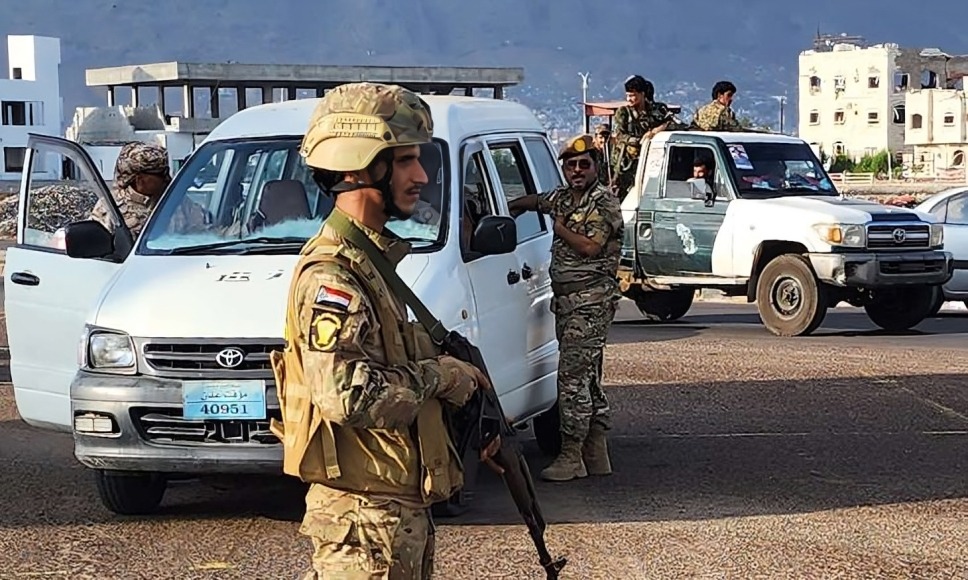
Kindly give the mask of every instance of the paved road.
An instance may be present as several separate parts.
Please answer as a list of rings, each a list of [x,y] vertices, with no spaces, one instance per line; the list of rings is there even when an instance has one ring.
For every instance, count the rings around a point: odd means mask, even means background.
[[[926,322],[919,336],[886,336],[871,331],[861,316],[841,309],[832,311],[824,336],[785,340],[767,335],[748,306],[700,306],[679,323],[660,326],[640,324],[626,308],[612,331],[606,359],[607,390],[615,413],[612,453],[616,474],[565,484],[539,484],[551,549],[571,558],[562,578],[968,578],[968,362],[968,316],[953,315]],[[70,438],[38,432],[17,420],[9,387],[0,388],[0,578],[294,578],[305,564],[309,547],[297,534],[301,488],[286,480],[229,479],[180,483],[169,492],[160,515],[127,519],[107,513],[97,501],[90,475],[72,460]],[[485,472],[479,477],[478,509],[456,520],[439,520],[438,578],[538,578],[532,547],[498,479]],[[529,442],[527,452],[535,471],[547,462]]]

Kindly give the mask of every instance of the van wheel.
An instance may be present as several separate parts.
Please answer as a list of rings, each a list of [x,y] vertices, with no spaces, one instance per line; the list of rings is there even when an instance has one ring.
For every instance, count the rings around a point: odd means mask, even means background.
[[[112,512],[122,515],[141,515],[153,513],[160,504],[167,487],[167,480],[163,475],[155,473],[129,472],[111,472],[104,470],[96,470],[96,483],[99,496],[103,505]]]
[[[756,298],[760,319],[769,331],[778,336],[799,336],[808,335],[818,328],[825,317],[828,306],[828,299],[826,289],[816,278],[806,258],[792,254],[785,254],[775,258],[767,264],[760,275],[757,283]]]
[[[550,409],[533,418],[532,423],[532,429],[539,449],[547,456],[555,457],[560,453],[561,443],[559,406],[557,402]]]
[[[909,329],[917,325],[930,315],[936,301],[935,288],[930,286],[904,287],[885,289],[879,289],[875,291],[872,300],[865,305],[865,311],[873,323],[883,329],[890,331],[900,331]]]
[[[634,300],[643,317],[648,321],[661,322],[667,322],[676,320],[684,316],[692,306],[695,292],[692,288],[680,288],[672,290],[654,290],[646,291],[638,288],[629,293],[629,297]]]

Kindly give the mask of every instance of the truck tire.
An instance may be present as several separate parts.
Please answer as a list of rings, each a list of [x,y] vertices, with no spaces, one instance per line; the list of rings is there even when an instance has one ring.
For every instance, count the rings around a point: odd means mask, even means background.
[[[771,260],[762,271],[757,281],[756,296],[757,307],[761,321],[772,334],[779,336],[802,336],[809,335],[820,326],[826,314],[828,306],[828,298],[826,288],[815,276],[809,263],[803,256],[792,254],[783,254]]]
[[[559,406],[557,402],[551,408],[535,417],[532,421],[532,430],[538,447],[546,456],[555,457],[560,453],[561,446],[560,423]]]
[[[695,292],[692,288],[681,288],[673,290],[654,290],[646,291],[638,288],[628,296],[635,302],[642,315],[646,320],[656,322],[667,322],[676,320],[684,316],[692,306]]]
[[[125,473],[102,470],[96,470],[95,474],[98,493],[102,504],[111,511],[120,515],[143,515],[155,512],[165,493],[167,486],[167,481],[161,474],[151,473]]]
[[[941,287],[935,287],[932,299],[932,306],[928,314],[928,317],[934,317],[938,315],[945,302],[943,292]]]
[[[917,286],[876,290],[871,301],[865,304],[865,311],[872,322],[880,328],[890,331],[901,331],[910,329],[929,317],[936,302],[935,288],[928,286]]]

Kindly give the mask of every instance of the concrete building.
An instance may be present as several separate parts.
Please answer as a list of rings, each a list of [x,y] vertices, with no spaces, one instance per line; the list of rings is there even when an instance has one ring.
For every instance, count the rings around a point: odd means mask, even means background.
[[[968,105],[965,91],[956,89],[922,89],[909,92],[906,96],[906,108],[908,117],[905,142],[912,150],[905,154],[904,164],[911,176],[927,176],[956,178],[966,176],[966,154],[968,150]]]
[[[61,59],[59,39],[54,38],[24,35],[12,35],[7,37],[9,70],[7,79],[0,79],[0,180],[19,180],[22,174],[26,153],[26,145],[29,133],[60,135],[62,130],[62,100],[60,94],[59,70]],[[40,176],[55,175],[59,168],[52,165],[48,173],[42,165],[34,171]]]
[[[399,84],[421,93],[448,94],[458,91],[466,95],[502,97],[505,89],[523,81],[523,68],[334,66],[326,65],[272,65],[225,63],[188,63],[170,62],[86,70],[86,85],[106,89],[107,107],[78,108],[67,137],[84,145],[107,181],[113,178],[113,165],[120,147],[125,141],[144,140],[168,147],[173,170],[177,170],[191,152],[213,128],[230,115],[247,107],[264,103],[322,96],[328,90],[348,82],[368,81]]]

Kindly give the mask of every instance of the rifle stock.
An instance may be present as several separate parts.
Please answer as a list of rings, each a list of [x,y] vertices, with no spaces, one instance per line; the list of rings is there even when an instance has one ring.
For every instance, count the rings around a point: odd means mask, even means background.
[[[546,523],[537,500],[536,492],[527,462],[514,438],[516,434],[503,412],[494,387],[490,389],[479,389],[458,413],[455,438],[459,454],[463,457],[468,448],[478,450],[483,449],[497,437],[501,436],[500,450],[491,459],[504,470],[502,477],[521,516],[528,528],[530,535],[539,555],[539,562],[545,570],[547,580],[556,580],[567,561],[564,557],[553,558],[547,548],[544,538]],[[449,331],[443,342],[445,352],[478,368],[490,379],[482,353],[462,335],[454,331]]]

